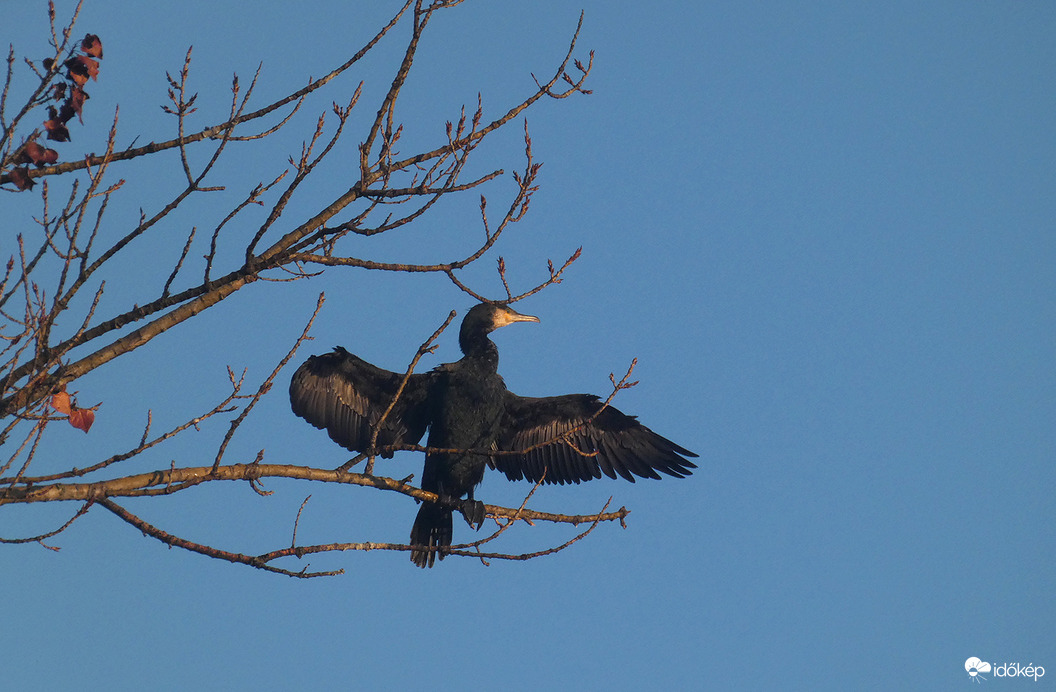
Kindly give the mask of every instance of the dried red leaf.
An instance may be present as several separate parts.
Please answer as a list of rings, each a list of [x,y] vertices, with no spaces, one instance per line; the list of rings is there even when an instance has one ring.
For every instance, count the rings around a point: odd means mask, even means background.
[[[87,56],[81,56],[79,59],[82,63],[86,65],[89,76],[96,81],[99,73],[99,62]]]
[[[39,167],[56,162],[58,157],[58,153],[52,149],[44,147],[35,141],[29,141],[24,146],[21,153],[21,162],[26,163],[31,163]]]
[[[95,410],[98,406],[88,409],[79,408],[64,388],[53,395],[50,400],[50,405],[59,413],[67,415],[69,423],[74,427],[87,433],[94,422],[95,416]]]
[[[58,111],[58,120],[63,123],[65,123],[72,119],[77,113],[73,106],[67,101],[61,105]]]
[[[52,118],[43,123],[44,127],[47,132],[47,139],[55,141],[70,141],[70,134],[64,123],[57,118]]]
[[[95,417],[94,411],[87,409],[83,409],[73,408],[69,415],[69,421],[72,426],[87,433],[92,425]]]
[[[35,181],[30,178],[28,168],[23,166],[11,169],[9,176],[11,182],[20,190],[28,190],[33,188]]]
[[[74,56],[64,61],[63,66],[72,73],[79,73],[86,77],[88,76],[88,70],[87,65],[80,60],[81,56]]]
[[[51,89],[51,97],[57,101],[62,100],[65,96],[67,85],[65,82],[60,82],[53,85]]]
[[[29,141],[24,146],[21,153],[21,163],[35,163],[42,158],[45,150],[45,148],[35,141]]]
[[[67,60],[64,64],[68,71],[69,78],[79,85],[83,85],[87,80],[87,78],[97,79],[99,68],[99,63],[88,56],[74,56]]]
[[[68,72],[67,77],[69,80],[78,86],[83,86],[88,81],[88,77],[87,73],[81,72],[75,72],[71,70]]]
[[[82,41],[81,50],[88,55],[102,59],[103,57],[103,50],[101,41],[97,35],[91,34],[87,34]]]
[[[57,411],[70,416],[72,410],[71,405],[71,400],[69,395],[64,389],[51,397],[50,405]]]
[[[71,91],[70,96],[66,103],[75,111],[80,119],[82,112],[84,102],[90,97],[84,90],[79,87],[74,87]]]

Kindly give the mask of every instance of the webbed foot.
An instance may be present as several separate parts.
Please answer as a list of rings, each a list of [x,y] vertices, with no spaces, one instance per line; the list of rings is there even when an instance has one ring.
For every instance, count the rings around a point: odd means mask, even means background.
[[[479,530],[481,528],[486,517],[486,508],[484,503],[473,499],[467,499],[462,501],[460,510],[469,525]]]

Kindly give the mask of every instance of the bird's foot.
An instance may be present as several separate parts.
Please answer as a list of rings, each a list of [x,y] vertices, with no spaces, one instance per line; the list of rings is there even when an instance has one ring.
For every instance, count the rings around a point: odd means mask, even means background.
[[[478,531],[481,528],[486,517],[486,508],[484,503],[473,499],[467,499],[462,501],[460,509],[462,514],[471,527],[475,527]]]

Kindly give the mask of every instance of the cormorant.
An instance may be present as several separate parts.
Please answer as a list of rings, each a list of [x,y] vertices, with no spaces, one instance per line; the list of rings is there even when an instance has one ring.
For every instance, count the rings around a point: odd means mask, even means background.
[[[539,322],[537,317],[521,314],[502,304],[482,303],[473,307],[463,320],[458,339],[464,358],[409,378],[378,433],[376,447],[418,443],[428,427],[428,447],[453,451],[427,453],[420,487],[453,501],[467,495],[460,507],[470,525],[484,521],[484,505],[472,499],[475,486],[481,482],[486,465],[503,472],[508,479],[565,484],[618,475],[634,483],[634,476],[659,479],[658,471],[681,479],[697,466],[684,457],[697,456],[610,406],[605,407],[596,395],[578,394],[538,398],[522,397],[509,392],[497,371],[499,351],[487,334],[515,322]],[[293,412],[327,433],[334,441],[354,452],[368,451],[373,428],[394,399],[404,376],[376,367],[338,346],[333,352],[308,358],[292,376],[290,395]],[[437,555],[441,560],[452,543],[452,509],[426,501],[419,509],[410,537],[410,545],[424,548],[412,550],[410,559],[420,567],[431,567]],[[459,450],[527,451],[522,454],[495,454]],[[567,441],[553,440],[575,428]],[[382,451],[382,456],[392,457],[392,451]]]

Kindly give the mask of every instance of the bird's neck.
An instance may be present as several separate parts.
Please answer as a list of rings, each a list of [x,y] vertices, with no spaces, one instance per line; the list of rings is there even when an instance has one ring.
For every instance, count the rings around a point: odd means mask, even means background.
[[[496,369],[498,364],[498,350],[495,344],[483,333],[478,332],[470,334],[464,333],[460,334],[459,343],[461,350],[466,357],[471,358],[489,363]]]

